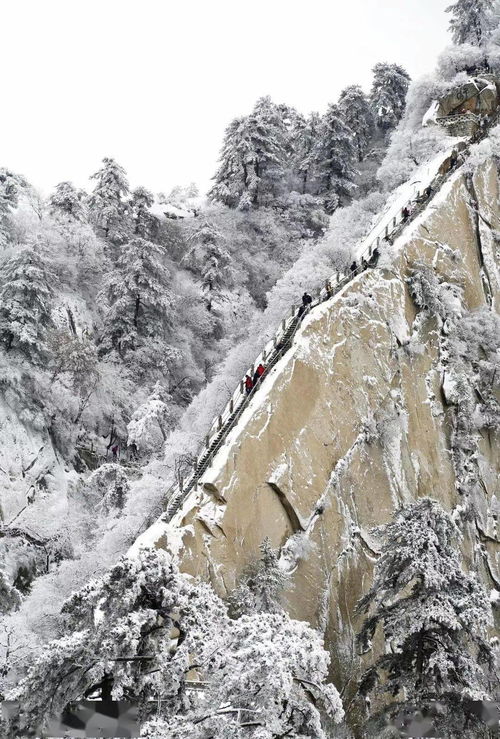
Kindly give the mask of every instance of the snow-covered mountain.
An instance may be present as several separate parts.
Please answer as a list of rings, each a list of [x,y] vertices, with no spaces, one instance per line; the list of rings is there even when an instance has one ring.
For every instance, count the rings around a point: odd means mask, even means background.
[[[143,187],[130,188],[124,169],[105,158],[90,195],[64,181],[46,201],[19,175],[0,169],[0,698],[19,700],[22,708],[0,724],[8,739],[50,730],[44,720],[61,714],[67,703],[89,697],[140,703],[144,737],[164,739],[257,739],[389,736],[385,723],[410,706],[444,701],[440,727],[452,725],[450,736],[485,736],[476,701],[499,699],[497,671],[500,579],[499,519],[500,343],[498,243],[500,239],[500,62],[490,0],[460,0],[451,8],[456,45],[444,53],[433,76],[412,83],[399,64],[376,64],[371,93],[351,84],[322,116],[304,117],[291,107],[262,97],[251,112],[229,124],[208,202],[192,186],[154,195]]]

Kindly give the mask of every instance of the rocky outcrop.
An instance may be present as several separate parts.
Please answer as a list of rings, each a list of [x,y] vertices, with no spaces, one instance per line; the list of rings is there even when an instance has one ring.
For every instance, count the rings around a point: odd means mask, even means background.
[[[418,264],[432,268],[439,278],[462,288],[464,307],[472,311],[488,305],[498,311],[499,290],[496,233],[500,219],[497,168],[490,160],[468,178],[459,170],[420,216],[381,259],[379,266],[356,277],[338,296],[316,308],[303,323],[293,347],[272,371],[207,473],[170,524],[156,527],[156,544],[178,552],[183,570],[212,582],[219,594],[227,595],[265,537],[283,551],[284,564],[293,572],[293,587],[287,595],[289,613],[323,630],[333,657],[334,678],[340,690],[355,681],[359,659],[352,644],[356,629],[355,604],[369,587],[379,544],[370,529],[389,520],[398,506],[424,496],[433,496],[448,510],[460,511],[464,507],[452,454],[453,409],[443,391],[442,339],[437,318],[419,313],[410,296],[407,279]],[[484,433],[478,441],[478,479],[472,513],[465,522],[464,562],[477,568],[489,589],[499,584],[497,519],[498,513],[500,458],[497,433]]]
[[[453,90],[439,101],[439,105],[437,117],[453,115],[460,113],[471,112],[483,115],[490,115],[494,113],[498,105],[498,90],[497,92],[498,80],[492,75],[486,74],[479,77],[471,78],[466,82]]]

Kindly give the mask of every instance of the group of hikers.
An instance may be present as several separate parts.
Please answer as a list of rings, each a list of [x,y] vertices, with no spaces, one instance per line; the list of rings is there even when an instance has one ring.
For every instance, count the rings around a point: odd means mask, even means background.
[[[137,445],[133,442],[125,446],[121,446],[115,439],[110,446],[107,447],[108,453],[111,449],[112,459],[113,463],[124,462],[133,462],[139,460],[139,451]],[[106,459],[108,456],[107,452]]]
[[[429,184],[414,200],[402,208],[401,214],[402,222],[407,222],[414,211],[416,206],[421,205],[429,200],[433,192],[432,184]],[[350,272],[353,277],[358,272],[363,271],[367,268],[376,266],[380,254],[376,246],[367,261],[364,257],[361,257],[359,264],[355,259],[350,266]],[[245,376],[244,382],[244,386],[247,396],[251,393],[261,379],[266,370],[266,368],[261,362],[252,376],[251,372]],[[297,314],[297,319],[301,318],[306,313],[309,311],[313,303],[313,297],[306,291],[302,296],[302,302]],[[439,173],[443,175],[455,168],[459,162],[459,152],[454,148],[449,158],[444,163],[444,169]],[[334,293],[333,287],[329,279],[325,284],[326,299],[333,297]],[[280,342],[276,347],[276,351],[281,351],[284,342]]]
[[[259,363],[253,375],[253,377],[249,374],[246,375],[244,382],[246,394],[249,395],[265,373],[266,369],[265,365],[263,363]]]
[[[265,365],[260,363],[255,371],[253,375],[250,373],[245,376],[244,383],[246,394],[249,395],[256,386],[262,377],[266,369]],[[379,251],[376,246],[368,262],[364,257],[361,258],[359,267],[355,260],[350,266],[350,272],[353,276],[359,269],[363,270],[369,267],[374,267],[378,261]],[[313,298],[306,290],[302,296],[302,302],[297,314],[297,318],[301,318],[305,313],[309,311],[313,303]],[[334,290],[331,282],[327,279],[325,286],[326,300],[334,296]],[[284,344],[281,341],[276,347],[277,352],[281,350]]]
[[[413,213],[416,207],[424,203],[429,199],[432,194],[433,190],[431,185],[428,185],[424,190],[422,194],[417,196],[414,201],[410,202],[409,204],[402,208],[401,215],[402,222],[405,223],[410,217]]]
[[[245,376],[243,383],[246,394],[250,395],[261,379],[266,370],[266,366],[261,361],[258,365],[252,377],[252,371]],[[302,296],[302,302],[297,314],[297,318],[302,317],[305,313],[309,311],[313,303],[313,298],[306,290]],[[365,268],[375,266],[379,256],[379,251],[375,247],[369,261],[363,258],[361,260],[360,267],[364,270]],[[326,299],[333,297],[334,291],[331,281],[327,280],[325,284]],[[350,267],[350,273],[355,274],[358,270],[358,265],[355,260]],[[283,342],[276,344],[276,351],[280,351],[283,347]]]
[[[402,222],[405,223],[410,217],[414,211],[415,207],[423,204],[431,197],[433,190],[431,183],[423,190],[422,194],[417,196],[414,201],[403,207],[401,213]],[[440,175],[445,175],[456,167],[460,162],[461,157],[459,156],[459,152],[454,148],[449,158],[443,162],[440,171]]]
[[[361,256],[359,264],[355,259],[351,264],[349,270],[353,277],[359,271],[363,271],[367,268],[376,266],[378,259],[380,255],[378,247],[375,247],[368,260]],[[401,214],[403,223],[408,221],[414,209],[414,204],[419,205],[425,203],[431,196],[433,192],[432,185],[429,184],[417,198],[402,209]],[[264,365],[260,363],[253,375],[250,373],[245,376],[244,383],[246,394],[249,395],[256,386],[262,377],[266,369]],[[302,296],[302,302],[297,314],[297,318],[301,318],[311,307],[313,303],[313,297],[306,291]],[[455,167],[459,160],[458,153],[455,149],[447,162],[449,171]],[[326,299],[333,297],[334,291],[331,283],[328,279],[325,284]],[[281,343],[276,346],[276,350],[281,350],[283,344]]]

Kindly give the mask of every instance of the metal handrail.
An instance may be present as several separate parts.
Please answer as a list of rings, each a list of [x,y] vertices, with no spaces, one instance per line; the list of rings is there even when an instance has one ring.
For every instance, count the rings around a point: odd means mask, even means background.
[[[438,173],[430,183],[431,192],[411,210],[407,218],[393,219],[393,226],[391,230],[386,227],[384,236],[377,236],[357,258],[361,263],[346,274],[337,272],[328,280],[329,288],[324,287],[319,292],[317,300],[302,312],[292,306],[291,313],[281,323],[273,338],[268,343],[246,374],[253,376],[253,369],[261,363],[266,363],[266,371],[263,377],[255,383],[250,392],[246,395],[242,379],[221,413],[215,418],[205,439],[205,450],[198,455],[193,467],[193,471],[187,479],[172,485],[166,493],[168,500],[167,508],[162,518],[168,522],[205,472],[209,469],[215,456],[258,390],[263,379],[291,347],[295,335],[304,318],[318,305],[334,297],[359,274],[369,268],[369,261],[383,240],[392,243],[400,234],[427,206],[449,178],[463,164],[458,161],[443,175]],[[470,139],[468,146],[460,153],[465,156],[471,145],[485,136],[489,128],[500,120],[500,110],[486,129]],[[372,231],[377,228],[378,224],[373,227]]]

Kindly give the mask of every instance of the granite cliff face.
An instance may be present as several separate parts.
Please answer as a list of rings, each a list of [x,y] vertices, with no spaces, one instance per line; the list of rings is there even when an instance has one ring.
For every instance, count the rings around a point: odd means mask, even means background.
[[[369,587],[379,544],[370,529],[389,520],[398,505],[431,495],[459,518],[466,507],[470,512],[462,518],[465,567],[476,566],[489,590],[500,585],[498,534],[500,452],[497,432],[480,432],[471,460],[475,478],[465,496],[452,446],[456,407],[447,389],[442,320],[418,309],[409,294],[408,279],[416,268],[429,267],[440,281],[462,288],[462,308],[471,312],[486,307],[498,310],[499,280],[495,232],[500,221],[498,172],[491,159],[478,166],[471,176],[459,169],[423,213],[383,255],[377,267],[358,276],[339,295],[315,309],[304,322],[293,347],[270,374],[207,473],[170,524],[157,524],[152,530],[157,545],[179,553],[182,570],[210,581],[222,596],[233,588],[243,567],[256,555],[264,536],[281,549],[284,563],[293,573],[293,588],[288,594],[288,612],[322,630],[332,654],[333,677],[339,689],[355,681],[360,663],[352,642],[358,624],[354,612],[357,600]]]

